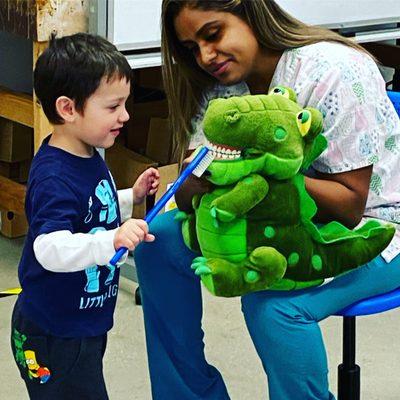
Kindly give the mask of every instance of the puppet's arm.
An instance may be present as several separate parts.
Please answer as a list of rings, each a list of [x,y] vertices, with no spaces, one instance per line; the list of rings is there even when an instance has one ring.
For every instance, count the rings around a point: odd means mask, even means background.
[[[267,195],[269,188],[268,182],[261,175],[255,174],[251,174],[241,180],[234,186],[232,190],[220,196],[211,203],[211,212],[213,217],[223,222],[227,222],[231,221],[237,217],[242,216],[258,204]]]

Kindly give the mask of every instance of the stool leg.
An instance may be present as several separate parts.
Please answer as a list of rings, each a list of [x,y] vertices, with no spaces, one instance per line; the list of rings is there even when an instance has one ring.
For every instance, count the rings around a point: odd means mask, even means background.
[[[355,359],[356,345],[356,321],[355,317],[343,317],[343,357],[342,364],[339,365],[338,370],[338,400],[360,400],[360,368],[356,363]]]
[[[138,286],[135,291],[135,304],[139,306],[142,305],[141,297],[140,286]]]

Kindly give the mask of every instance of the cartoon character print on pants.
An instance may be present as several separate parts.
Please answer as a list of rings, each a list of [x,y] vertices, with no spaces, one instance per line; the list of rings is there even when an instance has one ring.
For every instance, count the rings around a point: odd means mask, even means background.
[[[102,222],[106,220],[107,224],[112,223],[117,217],[117,206],[116,199],[114,193],[111,188],[109,182],[106,180],[101,180],[96,188],[95,192],[96,196],[102,204],[102,208],[99,215],[99,221]]]
[[[36,359],[36,355],[34,351],[30,350],[25,350],[27,351],[24,351],[26,362],[28,369],[28,375],[30,379],[34,379],[35,378],[39,379],[41,384],[45,383],[49,380],[51,375],[49,370],[47,367],[43,367],[39,365]]]
[[[99,280],[100,272],[97,265],[93,265],[85,269],[86,276],[87,278],[87,282],[84,289],[87,293],[97,293],[100,288]],[[114,277],[115,270],[115,266],[109,264],[106,266],[110,272],[105,281],[105,285],[109,285],[112,281]],[[98,231],[102,231],[107,230],[103,227],[95,227],[88,233],[93,234]]]
[[[15,359],[17,363],[18,364],[25,368],[26,366],[25,356],[24,354],[23,345],[27,338],[24,334],[22,334],[16,329],[14,329],[12,334],[12,338],[14,345],[14,351]]]
[[[14,328],[12,335],[12,339],[14,344],[14,354],[16,362],[24,369],[28,368],[28,376],[30,380],[38,379],[41,384],[45,383],[50,379],[51,375],[50,370],[46,367],[40,366],[37,361],[35,352],[32,350],[24,350],[23,346],[25,341],[27,340],[27,337]]]

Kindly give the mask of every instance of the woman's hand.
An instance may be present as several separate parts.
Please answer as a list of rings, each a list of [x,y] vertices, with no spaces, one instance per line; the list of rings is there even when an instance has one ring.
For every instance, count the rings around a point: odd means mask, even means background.
[[[185,181],[175,195],[175,199],[179,209],[186,212],[193,212],[192,201],[193,196],[197,194],[203,194],[208,192],[212,189],[213,185],[208,181],[204,178],[198,178],[191,174]],[[187,158],[183,161],[183,169],[191,162],[194,157],[193,153],[192,155]]]

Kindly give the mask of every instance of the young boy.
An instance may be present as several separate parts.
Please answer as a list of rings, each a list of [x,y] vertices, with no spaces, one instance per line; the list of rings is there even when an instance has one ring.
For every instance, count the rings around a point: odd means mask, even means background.
[[[19,277],[23,291],[17,301],[13,312],[11,341],[15,359],[25,382],[31,399],[50,400],[74,399],[97,400],[108,399],[102,371],[102,362],[107,340],[107,331],[113,326],[113,315],[118,289],[119,269],[108,264],[117,249],[123,246],[132,250],[142,241],[153,241],[155,236],[150,235],[145,221],[131,219],[132,206],[141,203],[148,194],[154,194],[158,188],[159,174],[154,168],[146,170],[130,189],[117,192],[112,177],[96,148],[106,149],[112,146],[122,127],[129,117],[124,105],[130,93],[131,69],[124,56],[111,44],[101,37],[81,33],[59,39],[52,39],[48,48],[38,59],[34,73],[34,89],[46,115],[54,127],[53,133],[44,140],[32,163],[26,199],[26,212],[29,223],[29,229],[19,267]]]

